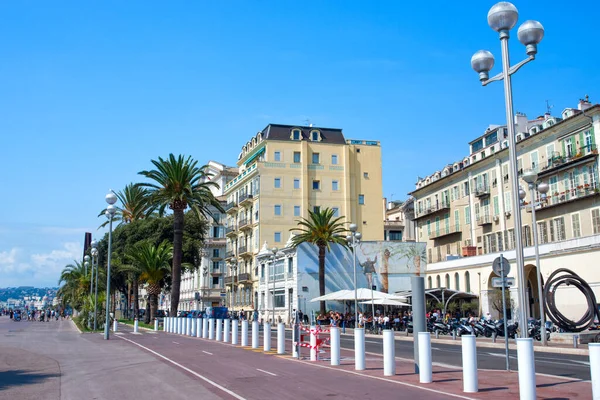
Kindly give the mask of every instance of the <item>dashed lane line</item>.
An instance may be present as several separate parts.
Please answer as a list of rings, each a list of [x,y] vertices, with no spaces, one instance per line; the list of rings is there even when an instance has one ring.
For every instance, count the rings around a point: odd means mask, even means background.
[[[270,375],[273,376],[277,376],[276,374],[271,372],[256,368],[256,370]]]
[[[203,350],[202,352],[209,355],[213,355],[214,354]]]

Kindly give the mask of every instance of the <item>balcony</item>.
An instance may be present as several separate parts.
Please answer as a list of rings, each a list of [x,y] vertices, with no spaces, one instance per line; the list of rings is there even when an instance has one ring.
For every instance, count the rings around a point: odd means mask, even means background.
[[[473,192],[476,198],[477,197],[482,197],[489,196],[490,194],[490,190],[489,185],[479,185],[481,186],[477,186]]]
[[[551,158],[549,158],[548,163],[538,174],[538,177],[547,176],[559,171],[585,163],[590,160],[595,159],[598,155],[597,145],[588,145],[578,149],[576,153],[568,153],[563,155],[559,152],[554,152]]]
[[[228,259],[234,258],[236,257],[235,252],[231,251],[227,251],[226,254],[225,258]]]
[[[245,194],[239,197],[239,204],[240,206],[244,206],[252,204],[253,199],[253,195],[251,194]]]
[[[226,236],[233,236],[237,235],[237,227],[235,226],[228,226],[227,228],[226,226],[225,232]]]
[[[238,208],[238,204],[235,202],[230,202],[232,203],[227,203],[224,208],[227,213],[233,212],[237,210]]]
[[[235,277],[231,276],[228,276],[224,278],[224,284],[227,285],[231,285],[233,282],[234,284],[233,279]]]
[[[481,215],[475,219],[478,226],[483,226],[492,224],[492,217],[489,215]]]
[[[404,225],[404,220],[385,220],[384,223],[384,228],[394,228],[403,227]]]
[[[252,250],[247,246],[242,246],[238,247],[238,255],[241,257],[251,257],[252,255]]]
[[[448,226],[442,229],[437,230],[433,231],[431,235],[430,234],[430,239],[434,239],[439,238],[450,235],[461,233],[460,225],[454,225],[452,226]]]
[[[206,238],[205,241],[205,245],[208,246],[223,246],[226,244],[226,240],[223,236],[223,238],[216,238],[212,237],[210,238]]]
[[[442,201],[435,205],[428,207],[423,210],[422,210],[415,215],[415,219],[418,219],[428,215],[434,214],[434,213],[450,209],[450,202],[448,201]]]
[[[597,182],[592,184],[587,184],[581,185],[576,188],[562,192],[548,193],[546,200],[538,202],[536,207],[536,211],[538,210],[542,211],[546,209],[569,203],[586,198],[588,198],[600,194],[600,186]]]
[[[237,282],[243,283],[246,282],[252,282],[251,275],[248,273],[240,273],[237,278]]]
[[[251,220],[244,218],[245,219],[240,219],[238,223],[238,229],[242,230],[251,229],[252,225]]]

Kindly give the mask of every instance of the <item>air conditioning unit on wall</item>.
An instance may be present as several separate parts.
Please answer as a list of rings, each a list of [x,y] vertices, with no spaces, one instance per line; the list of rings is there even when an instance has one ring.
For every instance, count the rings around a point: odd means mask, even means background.
[[[499,217],[497,216],[493,216],[493,221],[497,223],[499,221]]]
[[[506,211],[505,213],[505,217],[507,217],[507,218],[511,216],[511,212],[510,211]]]

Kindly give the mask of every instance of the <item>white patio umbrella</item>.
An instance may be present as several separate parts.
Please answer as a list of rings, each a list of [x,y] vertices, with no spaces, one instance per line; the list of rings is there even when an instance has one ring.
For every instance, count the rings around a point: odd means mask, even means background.
[[[314,298],[310,300],[311,302],[326,301],[346,301],[355,299],[355,294],[354,290],[339,290],[341,291],[334,292],[321,296]],[[398,300],[400,296],[385,293],[378,291],[373,290],[366,288],[358,288],[357,291],[356,297],[358,300],[377,299],[393,299]]]
[[[380,298],[381,299],[376,299],[372,301],[363,301],[359,303],[362,304],[373,304],[378,305],[401,306],[406,306],[411,307],[412,305],[408,303],[402,302],[394,299]]]

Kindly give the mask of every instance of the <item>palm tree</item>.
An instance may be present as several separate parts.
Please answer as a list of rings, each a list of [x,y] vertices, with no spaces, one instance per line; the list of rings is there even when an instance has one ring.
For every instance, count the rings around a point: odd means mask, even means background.
[[[64,304],[70,304],[75,310],[80,310],[84,303],[84,297],[89,292],[90,280],[90,276],[86,275],[83,263],[75,261],[75,264],[68,264],[62,271],[59,280],[59,285],[62,284],[57,292],[57,296],[61,298]]]
[[[347,232],[342,221],[344,217],[334,217],[335,210],[328,208],[315,212],[308,210],[309,214],[309,219],[302,218],[297,221],[299,228],[290,229],[293,233],[298,232],[292,239],[292,247],[296,247],[305,242],[311,243],[317,246],[319,251],[318,260],[319,258],[319,290],[321,296],[325,295],[325,262],[326,250],[331,251],[330,243],[333,243],[348,247],[345,237]],[[320,314],[326,314],[326,306],[325,301],[320,301]]]
[[[147,218],[152,215],[154,209],[148,201],[149,199],[149,195],[148,190],[135,184],[130,183],[121,191],[114,192],[121,205],[117,205],[117,210],[113,218],[113,222],[118,222],[118,226],[124,223],[127,224],[139,220]],[[104,209],[99,213],[98,217],[104,217],[106,209]],[[105,221],[99,228],[105,227],[110,221]]]
[[[137,185],[148,189],[150,204],[158,208],[158,212],[162,216],[167,206],[173,210],[174,217],[173,258],[171,275],[172,279],[171,298],[171,315],[177,315],[180,292],[183,232],[184,228],[184,211],[189,207],[196,213],[198,217],[202,216],[206,217],[210,215],[209,207],[212,206],[221,212],[225,212],[219,202],[212,193],[211,188],[219,188],[218,184],[210,181],[211,174],[207,173],[208,166],[198,167],[198,163],[189,156],[180,155],[176,157],[171,153],[167,160],[160,158],[151,161],[157,169],[138,173],[155,182],[156,183],[141,183]]]
[[[150,310],[146,314],[146,323],[153,319],[158,307],[158,297],[161,292],[164,279],[170,271],[170,262],[173,257],[173,246],[165,240],[162,243],[156,246],[148,242],[140,242],[128,250],[126,254],[126,258],[130,263],[129,269],[133,271],[135,275],[139,276],[139,280],[147,284],[148,301]]]

